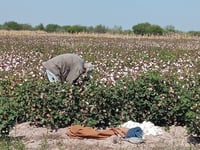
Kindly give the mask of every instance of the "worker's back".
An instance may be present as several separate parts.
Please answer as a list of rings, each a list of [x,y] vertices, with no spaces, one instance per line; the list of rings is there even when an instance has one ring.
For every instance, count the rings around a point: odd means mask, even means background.
[[[75,54],[61,54],[47,61],[42,63],[44,67],[55,75],[60,79],[58,80],[65,81],[69,81],[71,83],[78,78],[81,73],[82,75],[83,70],[84,60],[79,56]]]

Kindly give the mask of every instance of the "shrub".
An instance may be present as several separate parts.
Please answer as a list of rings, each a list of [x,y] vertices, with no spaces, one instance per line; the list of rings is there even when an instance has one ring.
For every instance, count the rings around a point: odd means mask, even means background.
[[[114,126],[120,123],[120,116],[121,110],[123,107],[122,103],[123,101],[120,96],[115,89],[115,88],[96,82],[92,81],[90,81],[86,88],[85,88],[81,94],[82,99],[80,104],[81,110],[81,116],[83,123],[84,123],[91,126],[91,125],[96,126]]]
[[[191,31],[187,32],[188,34],[194,36],[198,36],[199,38],[200,34],[200,31]]]
[[[14,126],[15,122],[21,122],[28,121],[37,126],[46,126],[54,129],[72,124],[80,124],[90,126],[103,127],[110,126],[116,126],[129,120],[140,122],[145,120],[150,121],[157,125],[163,126],[178,125],[186,125],[191,133],[199,134],[199,86],[199,80],[195,86],[191,84],[185,87],[175,78],[170,78],[166,79],[157,72],[147,72],[134,80],[131,78],[124,78],[116,82],[115,86],[108,86],[105,84],[92,80],[86,82],[78,85],[74,85],[55,83],[49,83],[48,81],[44,80],[27,81],[17,85],[16,84],[14,89],[11,82],[5,81],[0,82],[4,86],[9,86],[9,88],[14,90],[4,90],[4,88],[0,88],[1,95],[0,99],[1,111],[0,109],[1,135],[8,133],[10,129]]]
[[[192,100],[191,101],[191,106],[187,113],[186,118],[186,126],[189,132],[189,133],[193,134],[200,135],[200,79],[199,77],[194,81],[193,81],[188,90],[190,91]]]
[[[25,121],[29,120],[30,121],[34,124],[38,126],[42,126],[44,125],[48,127],[55,128],[62,127],[71,123],[73,118],[73,116],[76,111],[73,107],[75,105],[73,99],[71,99],[71,92],[70,86],[67,85],[69,84],[50,83],[46,81],[43,81],[39,80],[35,82],[25,82],[21,85],[17,86],[15,89],[15,95],[16,101],[19,105],[18,112],[18,121]]]
[[[15,125],[17,116],[17,112],[16,107],[17,109],[17,103],[16,103],[12,101],[8,98],[0,96],[0,109],[1,107],[0,112],[0,136],[4,136],[9,134],[9,132],[13,127]]]
[[[147,120],[152,121],[154,124],[162,126],[167,126],[175,124],[178,125],[185,125],[185,114],[190,107],[189,100],[184,96],[185,91],[182,89],[180,84],[174,79],[169,80],[165,80],[159,73],[155,72],[149,72],[142,75],[135,80],[128,80],[127,84],[125,96],[126,101],[125,112],[131,112],[127,114],[130,118],[128,119],[134,120],[140,122]]]
[[[87,31],[87,27],[78,25],[73,25],[75,26],[65,26],[61,27],[65,30],[64,31],[71,33],[75,33],[86,32]]]
[[[13,86],[11,82],[7,81],[0,80],[0,137],[8,135],[9,132],[13,127],[16,122],[17,114],[17,104],[14,100],[13,102],[10,96],[13,90]]]

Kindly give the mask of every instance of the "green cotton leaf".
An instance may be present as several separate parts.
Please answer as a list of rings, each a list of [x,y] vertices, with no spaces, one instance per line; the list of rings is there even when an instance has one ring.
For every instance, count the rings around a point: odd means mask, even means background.
[[[15,120],[15,116],[9,115],[8,119],[11,120]]]

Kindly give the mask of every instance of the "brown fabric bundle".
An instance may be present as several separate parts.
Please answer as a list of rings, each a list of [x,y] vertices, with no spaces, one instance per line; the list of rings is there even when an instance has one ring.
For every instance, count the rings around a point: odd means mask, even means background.
[[[67,128],[67,132],[66,134],[70,137],[82,139],[85,138],[100,139],[104,139],[109,137],[113,135],[120,135],[121,137],[125,137],[125,135],[128,130],[129,129],[123,128],[111,128],[104,130],[96,130],[91,127],[86,127],[79,125],[74,125],[72,126],[71,126]]]

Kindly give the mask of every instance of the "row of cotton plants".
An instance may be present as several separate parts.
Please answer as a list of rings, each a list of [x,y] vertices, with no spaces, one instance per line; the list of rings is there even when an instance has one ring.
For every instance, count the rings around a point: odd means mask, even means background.
[[[41,70],[41,62],[62,53],[76,53],[82,56],[86,60],[93,62],[95,66],[95,71],[97,80],[111,84],[114,84],[116,79],[122,78],[126,76],[136,77],[141,73],[150,70],[158,71],[165,75],[174,75],[181,79],[185,80],[189,77],[193,77],[200,74],[200,44],[199,39],[192,38],[184,39],[180,38],[178,39],[174,38],[170,39],[163,38],[159,39],[145,38],[111,38],[83,36],[72,36],[74,35],[61,36],[48,34],[45,36],[44,34],[40,35],[9,35],[3,35],[0,36],[0,69],[1,73],[5,74],[4,78],[11,76],[15,76],[16,79],[25,80],[36,77],[43,78],[43,73]]]

